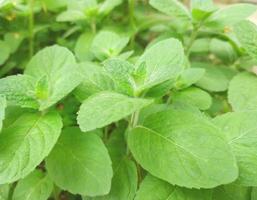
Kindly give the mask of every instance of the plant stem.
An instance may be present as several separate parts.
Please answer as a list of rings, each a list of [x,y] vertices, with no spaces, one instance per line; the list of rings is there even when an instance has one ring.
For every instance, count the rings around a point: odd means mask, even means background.
[[[198,33],[200,26],[195,26],[193,30],[188,44],[185,50],[186,55],[189,56],[191,48],[194,42],[198,35]]]
[[[130,25],[133,31],[133,33],[131,37],[131,42],[130,44],[132,48],[134,46],[135,38],[136,31],[136,27],[134,19],[135,2],[135,0],[128,0],[129,2],[129,17]]]
[[[15,188],[16,188],[17,182],[16,182],[14,183],[10,186],[10,187],[8,195],[8,200],[12,200]]]
[[[94,33],[95,35],[96,31],[96,23],[94,19],[92,19],[91,23],[91,27],[92,33]]]
[[[33,56],[34,52],[34,8],[33,10],[34,6],[34,0],[30,0],[29,3],[30,12],[29,15],[29,57],[31,58]]]

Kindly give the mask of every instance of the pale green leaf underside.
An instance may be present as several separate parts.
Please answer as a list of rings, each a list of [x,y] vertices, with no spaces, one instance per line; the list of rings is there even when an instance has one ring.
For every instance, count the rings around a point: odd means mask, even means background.
[[[214,123],[220,127],[226,136],[234,154],[236,157],[239,168],[239,177],[236,183],[245,186],[257,186],[257,125],[257,111],[249,111],[247,112],[239,112],[229,113],[219,116],[214,119]]]
[[[48,97],[40,100],[40,110],[43,110],[51,106],[56,103],[71,92],[81,81],[81,77],[79,71],[74,55],[66,48],[55,45],[56,46],[47,47],[39,52],[34,56],[26,67],[25,74],[31,75],[33,77],[38,81],[45,77],[48,83],[49,88],[48,89]]]
[[[11,124],[7,128],[3,128],[2,132],[0,135],[0,184],[11,183],[19,179],[24,177],[34,170],[35,167],[41,163],[43,159],[47,156],[55,144],[60,134],[62,126],[62,122],[60,116],[55,112],[51,112],[42,116],[40,113],[24,113]]]
[[[177,0],[150,0],[150,5],[157,9],[158,10],[170,16],[180,19],[189,21],[191,17],[189,12],[185,6],[180,2]]]
[[[129,147],[136,160],[139,162],[142,167],[152,174],[172,184],[192,188],[211,188],[223,184],[232,182],[238,177],[238,170],[235,159],[228,144],[220,131],[204,117],[190,112],[169,109],[152,115],[145,120],[144,127],[138,126],[131,131],[128,138]]]
[[[109,156],[106,148],[101,140],[96,134],[92,133],[83,133],[76,127],[65,128],[57,144],[49,156],[46,160],[46,167],[52,180],[61,188],[75,194],[79,194],[89,196],[103,195],[107,194],[110,190],[111,185],[111,181],[113,174],[111,164],[111,160]]]
[[[184,54],[184,50],[181,42],[176,39],[169,39],[163,40],[155,44],[147,49],[144,53],[139,59],[136,64],[137,69],[138,68],[145,63],[146,67],[146,76],[142,84],[139,85],[138,88],[139,91],[150,88],[161,83],[171,79],[176,79],[182,72],[184,68],[184,61],[185,59]]]
[[[36,170],[30,174],[25,178],[19,181],[15,189],[13,196],[13,200],[47,200],[51,194],[51,193],[53,189],[53,184],[49,177],[45,175],[45,174],[38,170]]]
[[[189,189],[183,188],[176,186],[174,186],[149,174],[144,178],[144,179],[140,186],[140,187],[138,191],[135,200],[212,200],[211,195],[212,197],[212,191],[210,190],[203,190]]]
[[[206,25],[213,27],[222,29],[223,28],[226,26],[233,25],[248,17],[256,11],[256,6],[252,4],[233,4],[235,5],[231,5],[218,10],[211,15],[206,22]]]
[[[92,96],[85,100],[81,106],[79,111],[77,120],[80,127],[82,131],[88,131],[103,127],[111,123],[119,120],[150,104],[153,101],[146,99],[129,97],[124,95],[112,92],[101,92]]]
[[[234,111],[251,110],[257,109],[257,92],[256,94],[257,88],[257,77],[253,74],[248,73],[244,72],[246,73],[241,73],[234,77],[230,83],[228,93],[228,100]]]

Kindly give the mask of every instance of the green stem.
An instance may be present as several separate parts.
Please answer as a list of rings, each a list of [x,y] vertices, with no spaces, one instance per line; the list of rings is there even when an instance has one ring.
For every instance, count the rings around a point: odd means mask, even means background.
[[[14,191],[16,187],[17,183],[16,181],[15,183],[13,183],[10,187],[8,195],[8,200],[12,200],[13,198]]]
[[[188,44],[185,50],[186,55],[189,56],[191,48],[194,42],[198,35],[198,33],[200,26],[195,26],[193,30]]]
[[[96,21],[93,19],[91,22],[91,29],[94,34],[95,34],[97,30],[96,29]]]
[[[133,36],[132,34],[131,39],[130,46],[133,47],[135,42],[136,28],[134,17],[135,4],[135,0],[128,0],[129,2],[129,17],[130,25],[133,31]]]
[[[34,8],[33,10],[34,6],[34,0],[29,0],[29,6],[30,10],[29,17],[29,57],[31,58],[33,56],[34,52]]]

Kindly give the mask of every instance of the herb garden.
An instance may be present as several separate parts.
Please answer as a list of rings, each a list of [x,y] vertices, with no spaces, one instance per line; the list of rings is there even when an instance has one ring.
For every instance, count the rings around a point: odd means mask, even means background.
[[[242,3],[220,6],[210,0],[193,0],[186,2],[173,0],[0,0],[0,200],[257,200],[257,25],[248,18],[255,13],[257,9],[255,3]]]

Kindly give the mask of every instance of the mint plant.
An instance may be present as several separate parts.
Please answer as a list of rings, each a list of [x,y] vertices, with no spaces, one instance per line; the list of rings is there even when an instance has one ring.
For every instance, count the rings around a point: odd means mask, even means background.
[[[257,25],[247,19],[257,10],[254,4],[233,4],[220,8],[210,0],[191,0],[189,6],[178,0],[123,1],[119,0],[54,0],[2,0],[0,4],[0,92],[0,200],[233,200],[257,200],[257,70]]]

